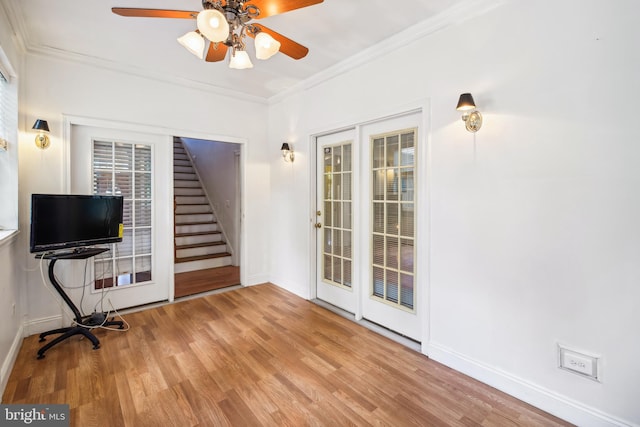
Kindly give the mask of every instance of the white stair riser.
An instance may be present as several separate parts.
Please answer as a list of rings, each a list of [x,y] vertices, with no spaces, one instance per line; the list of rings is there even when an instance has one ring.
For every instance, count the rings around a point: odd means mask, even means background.
[[[175,217],[176,224],[193,223],[210,222],[215,221],[215,216],[211,213],[207,214],[198,214],[180,215]]]
[[[213,213],[209,205],[176,205],[176,213],[179,214],[191,213],[192,214],[196,214]]]
[[[204,192],[201,188],[197,187],[187,188],[183,188],[179,187],[174,189],[174,195],[177,196],[203,196]]]
[[[174,173],[174,180],[197,180],[197,175],[196,177],[195,173]]]
[[[176,246],[189,245],[193,244],[208,243],[212,243],[219,242],[223,239],[221,234],[208,234],[206,235],[178,237],[175,238],[175,242]]]
[[[184,173],[193,174],[195,173],[193,168],[190,166],[182,166],[174,165],[174,173]]]
[[[174,267],[174,273],[179,273],[200,270],[204,269],[221,267],[231,265],[232,261],[230,256],[226,257],[222,257],[204,260],[194,261],[182,263],[176,263]]]
[[[184,249],[178,249],[176,252],[176,256],[179,260],[179,258],[185,258],[195,256],[201,256],[206,255],[217,254],[226,252],[226,245],[213,245],[215,246],[210,246],[194,248]]]
[[[197,188],[201,188],[200,183],[199,181],[187,180],[174,180],[174,188],[190,187]]]
[[[210,224],[187,225],[182,225],[176,224],[176,233],[179,234],[200,233],[207,232],[214,232],[218,231],[218,227],[216,223],[208,223]]]
[[[208,204],[208,200],[203,196],[176,196],[175,199],[177,205],[188,204]]]

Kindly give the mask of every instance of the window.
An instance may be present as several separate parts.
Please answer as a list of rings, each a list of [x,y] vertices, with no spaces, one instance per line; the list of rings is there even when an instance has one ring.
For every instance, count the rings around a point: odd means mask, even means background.
[[[17,148],[18,106],[18,85],[12,69],[1,48],[0,49],[0,201],[0,229],[18,229],[18,171]],[[0,240],[3,234],[0,233]],[[6,145],[7,149],[2,148]]]
[[[152,261],[152,177],[151,173],[152,157],[151,146],[147,145],[95,140],[93,144],[93,193],[99,195],[109,195],[124,196],[124,227],[123,242],[114,245],[114,249],[95,258],[95,288],[126,286],[151,281]]]

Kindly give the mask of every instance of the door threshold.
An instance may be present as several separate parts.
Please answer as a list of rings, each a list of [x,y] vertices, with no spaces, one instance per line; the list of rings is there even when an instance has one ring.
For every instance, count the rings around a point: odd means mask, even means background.
[[[376,333],[402,345],[414,351],[421,352],[421,343],[401,334],[400,334],[378,324],[365,319],[356,320],[355,315],[334,305],[318,299],[313,299],[311,302],[328,310],[342,317],[352,321]]]

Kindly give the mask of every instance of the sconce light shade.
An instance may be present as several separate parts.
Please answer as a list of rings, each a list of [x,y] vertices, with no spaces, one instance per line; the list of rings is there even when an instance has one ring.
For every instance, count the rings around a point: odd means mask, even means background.
[[[471,94],[469,93],[464,93],[462,94],[461,94],[457,105],[456,110],[461,111],[465,111],[475,109],[476,107],[474,100]]]
[[[48,124],[46,120],[37,119],[34,124],[32,129],[39,131],[35,139],[35,143],[37,147],[44,150],[49,147],[50,143],[49,135],[45,134],[49,132],[49,128]]]
[[[44,132],[49,132],[50,130],[48,124],[49,123],[45,120],[37,119],[34,124],[32,128],[32,129]]]
[[[293,162],[295,157],[293,149],[290,147],[289,143],[286,142],[282,144],[281,149],[282,155],[285,162]]]
[[[460,95],[456,110],[463,112],[461,119],[465,122],[465,128],[470,132],[476,133],[481,127],[483,121],[481,113],[476,110],[476,105],[474,99],[470,93],[464,93]]]

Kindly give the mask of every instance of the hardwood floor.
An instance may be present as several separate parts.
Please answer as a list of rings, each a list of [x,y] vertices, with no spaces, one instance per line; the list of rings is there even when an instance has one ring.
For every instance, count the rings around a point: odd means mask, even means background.
[[[52,348],[43,360],[36,360],[38,337],[32,336],[25,339],[3,397],[3,403],[67,403],[71,407],[71,426],[305,426],[383,425],[392,426],[559,426],[568,424],[518,400],[456,372],[365,328],[270,284],[265,284],[181,302],[126,315],[131,328],[128,332],[97,331],[103,348],[94,351],[87,340],[70,339]]]
[[[222,267],[193,271],[175,274],[175,298],[179,298],[204,292],[223,288],[240,284],[240,268],[237,266],[226,266]]]

